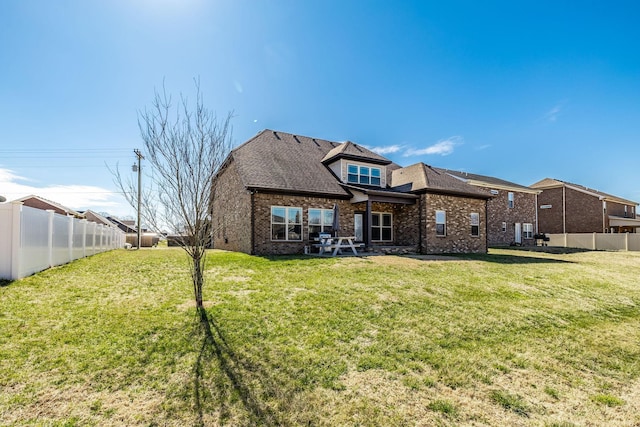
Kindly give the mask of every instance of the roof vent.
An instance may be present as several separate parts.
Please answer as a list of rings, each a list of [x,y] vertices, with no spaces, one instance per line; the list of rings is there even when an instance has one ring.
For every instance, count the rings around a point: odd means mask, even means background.
[[[300,143],[302,142],[298,139],[297,135],[293,135],[293,137],[296,141],[296,142]]]
[[[274,136],[279,140],[281,140],[280,136],[278,135],[276,131],[273,131]]]
[[[320,147],[320,146],[314,137],[313,139],[312,137],[312,140],[316,146]]]

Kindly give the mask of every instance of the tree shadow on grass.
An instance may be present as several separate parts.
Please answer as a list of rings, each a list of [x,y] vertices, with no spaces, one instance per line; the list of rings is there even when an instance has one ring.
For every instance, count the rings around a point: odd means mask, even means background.
[[[0,287],[10,286],[9,285],[14,281],[5,279],[0,279]]]
[[[198,311],[199,325],[202,335],[202,344],[194,368],[194,396],[197,421],[197,425],[202,426],[208,425],[207,421],[211,416],[210,411],[218,416],[217,424],[283,426],[291,424],[286,415],[289,411],[290,399],[293,392],[285,381],[279,381],[262,367],[241,358],[229,345],[220,326],[203,309]],[[269,398],[271,405],[261,400]]]

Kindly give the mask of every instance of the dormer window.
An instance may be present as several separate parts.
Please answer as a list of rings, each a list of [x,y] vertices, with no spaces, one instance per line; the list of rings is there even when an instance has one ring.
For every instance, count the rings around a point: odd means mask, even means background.
[[[381,169],[376,167],[363,166],[352,164],[348,164],[347,169],[347,179],[348,183],[381,186]]]

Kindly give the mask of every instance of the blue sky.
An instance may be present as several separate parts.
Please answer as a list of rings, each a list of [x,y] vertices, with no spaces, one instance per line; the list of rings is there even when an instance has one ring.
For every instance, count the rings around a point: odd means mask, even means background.
[[[638,166],[640,156],[640,2],[610,2],[344,1],[64,0],[4,0],[0,4],[0,194],[13,199],[33,192],[78,209],[92,209],[122,215],[135,214],[118,194],[105,164],[118,164],[127,175],[134,160],[133,149],[141,147],[136,113],[152,102],[154,90],[164,83],[169,93],[193,95],[193,78],[199,77],[205,104],[221,116],[233,110],[234,143],[239,144],[266,128],[337,141],[349,140],[374,148],[401,165],[420,163],[494,176],[527,185],[546,177],[566,180],[640,202]]]

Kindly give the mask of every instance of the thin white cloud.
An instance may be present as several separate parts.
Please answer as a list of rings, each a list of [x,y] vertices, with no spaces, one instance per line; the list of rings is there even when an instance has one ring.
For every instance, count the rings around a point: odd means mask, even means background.
[[[544,118],[546,121],[553,122],[557,121],[557,119],[561,111],[561,105],[559,104],[550,109],[548,112],[545,113]]]
[[[234,79],[233,83],[236,91],[241,94],[242,92],[243,94],[243,87],[241,83],[239,81],[235,80]]]
[[[378,154],[383,155],[396,153],[402,149],[402,145],[395,144],[393,145],[369,148],[372,149],[370,150]]]
[[[438,141],[438,142],[428,147],[421,149],[407,149],[403,155],[405,157],[425,155],[439,155],[444,156],[452,154],[454,151],[456,146],[463,144],[465,142],[461,136],[453,136],[446,139]]]
[[[56,202],[73,209],[80,210],[92,209],[98,211],[110,211],[114,214],[119,214],[124,211],[122,201],[122,197],[111,190],[96,186],[78,185],[49,185],[41,187],[25,184],[29,180],[14,173],[12,170],[0,168],[0,195],[5,196],[9,201],[32,195],[36,195]]]
[[[491,147],[491,144],[485,144],[475,147],[476,152],[477,151],[481,151],[487,149]]]

